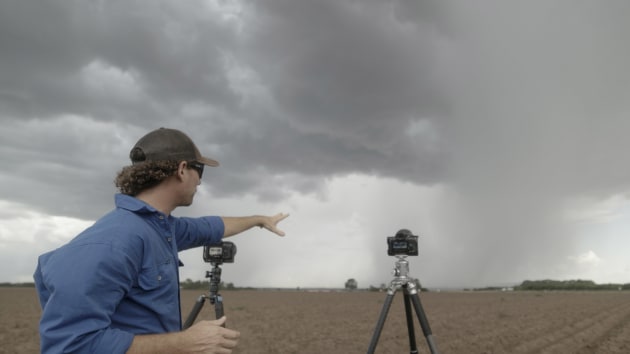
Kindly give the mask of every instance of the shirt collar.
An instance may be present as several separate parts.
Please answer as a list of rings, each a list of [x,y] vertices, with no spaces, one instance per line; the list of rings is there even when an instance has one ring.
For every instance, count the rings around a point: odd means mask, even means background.
[[[132,212],[143,212],[150,213],[159,212],[158,210],[146,203],[134,197],[120,193],[115,195],[115,203],[116,207],[128,210]]]

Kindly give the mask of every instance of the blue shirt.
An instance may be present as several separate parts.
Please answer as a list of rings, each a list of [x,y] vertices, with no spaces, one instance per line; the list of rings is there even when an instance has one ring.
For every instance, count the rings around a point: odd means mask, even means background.
[[[135,334],[163,333],[181,330],[181,315],[179,294],[178,251],[219,242],[224,234],[224,226],[221,217],[179,218],[163,214],[144,202],[129,196],[118,194],[115,198],[117,208],[103,217],[64,246],[40,256],[34,278],[43,312],[40,323],[41,353],[125,353],[131,344]]]

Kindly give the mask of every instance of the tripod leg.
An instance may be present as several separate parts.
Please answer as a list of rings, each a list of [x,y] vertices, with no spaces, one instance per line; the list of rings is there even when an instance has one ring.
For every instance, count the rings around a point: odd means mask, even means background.
[[[206,299],[206,295],[201,295],[197,300],[186,321],[183,326],[183,329],[186,329],[190,327],[195,321],[203,306]]]
[[[410,296],[408,291],[406,287],[403,287],[404,298],[404,302],[408,331],[410,350],[410,354],[416,354],[418,353],[415,336],[415,332],[410,301]]]
[[[214,305],[215,307],[215,313],[216,319],[219,319],[224,316],[224,310],[223,305],[222,296],[217,294]],[[224,323],[223,322],[222,327],[226,327],[226,324]]]
[[[395,293],[392,292],[387,295],[381,312],[374,332],[370,343],[369,348],[367,354],[373,354],[377,344],[385,322],[387,315],[392,303]]]
[[[417,292],[410,295],[412,301],[417,315],[423,331],[425,337],[430,350],[432,354],[439,354],[435,343],[433,339],[431,330],[427,319],[422,306]]]

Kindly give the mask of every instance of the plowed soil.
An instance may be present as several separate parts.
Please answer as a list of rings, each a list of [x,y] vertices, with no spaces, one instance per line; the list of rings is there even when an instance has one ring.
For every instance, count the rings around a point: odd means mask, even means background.
[[[440,353],[484,354],[495,353],[560,353],[599,354],[630,353],[630,292],[438,292],[420,293],[420,298]],[[362,292],[221,291],[229,327],[241,331],[241,338],[235,353],[313,354],[328,353],[366,353],[386,297],[385,293]],[[38,322],[41,313],[34,288],[0,288],[0,353],[39,353]],[[402,293],[396,293],[376,349],[376,353],[409,353],[409,341]],[[182,310],[185,318],[202,291],[182,291]],[[416,316],[413,313],[417,346],[420,353],[430,353]],[[197,319],[214,319],[214,308],[207,302]]]

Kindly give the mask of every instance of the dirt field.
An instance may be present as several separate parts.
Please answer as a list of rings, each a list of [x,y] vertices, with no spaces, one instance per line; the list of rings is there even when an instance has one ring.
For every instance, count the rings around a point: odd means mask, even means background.
[[[439,293],[421,293],[420,297],[428,318],[437,346],[441,353],[483,354],[492,353],[584,353],[630,353],[630,292],[563,292],[559,293],[513,292],[443,292]],[[366,353],[386,294],[361,292],[349,293],[267,292],[257,291],[223,291],[225,313],[228,317],[228,327],[239,329],[242,335],[236,353],[312,354],[329,353]],[[37,333],[37,324],[40,313],[34,288],[0,288],[0,353],[37,353],[39,341]],[[410,353],[401,292],[394,299],[375,353]],[[202,291],[184,291],[182,295],[184,318]],[[416,320],[416,338],[420,353],[429,353],[425,339]],[[211,305],[206,304],[198,319],[213,319],[214,313]]]

